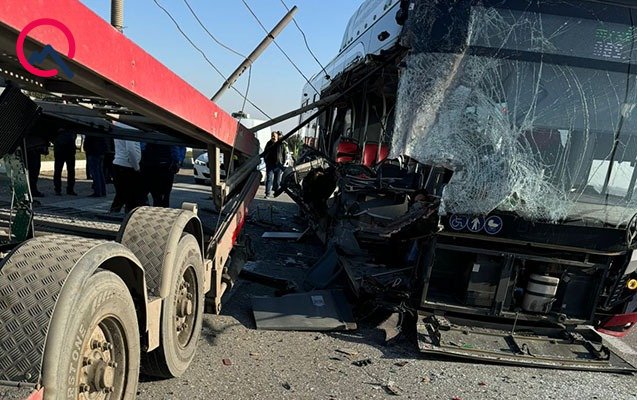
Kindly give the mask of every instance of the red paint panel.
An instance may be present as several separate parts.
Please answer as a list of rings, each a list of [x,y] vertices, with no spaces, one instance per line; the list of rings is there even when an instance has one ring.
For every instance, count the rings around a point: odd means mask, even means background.
[[[76,41],[76,53],[74,59],[68,61],[71,68],[86,68],[98,76],[129,92],[150,102],[176,117],[201,129],[226,144],[232,146],[238,133],[237,148],[244,153],[255,154],[258,149],[256,139],[233,118],[202,94],[146,52],[77,0],[0,0],[0,23],[18,32],[35,19],[50,18],[60,21],[70,29]],[[67,40],[61,32],[51,27],[39,27],[30,32],[29,37],[43,44],[49,44],[64,55],[68,48]],[[6,49],[13,53],[16,49]]]

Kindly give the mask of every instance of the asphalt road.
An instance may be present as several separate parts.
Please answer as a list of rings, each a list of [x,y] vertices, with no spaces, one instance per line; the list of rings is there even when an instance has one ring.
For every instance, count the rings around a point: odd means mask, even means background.
[[[636,376],[536,369],[461,362],[428,358],[419,355],[415,343],[405,337],[390,347],[382,344],[383,335],[371,324],[362,324],[357,331],[346,333],[316,333],[257,331],[251,312],[251,297],[257,295],[272,295],[274,290],[257,284],[242,281],[226,296],[222,316],[206,315],[198,352],[192,365],[185,375],[179,379],[157,380],[142,376],[138,391],[139,399],[327,399],[361,399],[390,397],[388,386],[405,399],[596,399],[611,400],[637,399]],[[318,243],[294,243],[260,239],[270,222],[287,229],[297,228],[292,219],[297,207],[287,199],[264,200],[261,192],[251,210],[251,221],[245,229],[252,238],[258,259],[249,266],[257,271],[298,280],[322,253]],[[182,201],[199,202],[204,223],[212,223],[214,216],[207,206],[207,187],[192,185],[187,172],[178,179],[173,196],[173,206]],[[102,213],[107,210],[110,200],[47,196],[42,204],[71,206]],[[632,362],[637,364],[637,332],[627,338],[614,342],[621,355]],[[362,367],[353,366],[352,361],[370,358],[372,363]],[[79,193],[88,195],[87,182],[78,185]],[[45,179],[40,190],[48,184]]]

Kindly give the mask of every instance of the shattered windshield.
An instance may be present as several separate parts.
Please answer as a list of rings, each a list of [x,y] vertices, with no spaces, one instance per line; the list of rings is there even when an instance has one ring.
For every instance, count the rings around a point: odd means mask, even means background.
[[[618,226],[624,224],[637,212],[636,172],[637,144],[636,78],[637,70],[635,47],[637,35],[632,22],[634,10],[617,6],[581,1],[545,1],[541,2],[515,1],[458,2],[454,7],[443,7],[423,2],[412,11],[404,36],[412,50],[401,72],[392,147],[392,156],[404,154],[424,163],[445,165],[456,171],[443,196],[444,212],[480,215],[496,210],[511,211],[530,219],[555,221],[586,219]]]

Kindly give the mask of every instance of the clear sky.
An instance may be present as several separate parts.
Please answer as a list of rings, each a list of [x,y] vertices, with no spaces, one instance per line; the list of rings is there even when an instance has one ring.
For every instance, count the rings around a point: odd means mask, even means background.
[[[124,33],[135,42],[207,96],[211,97],[225,81],[183,37],[169,18],[152,0],[125,0]],[[302,91],[305,81],[273,43],[253,65],[249,99],[272,117],[282,114],[300,106]],[[348,20],[361,4],[362,0],[284,0],[289,7],[297,5],[299,9],[295,18],[307,36],[309,44],[321,63],[326,64],[336,55]],[[235,50],[245,55],[250,53],[263,38],[265,33],[245,6],[241,0],[187,0],[206,27],[215,37]],[[233,54],[214,43],[197,22],[186,6],[185,0],[156,0],[170,12],[181,27],[206,54],[209,59],[227,76],[242,62],[242,58]],[[321,69],[306,49],[301,35],[292,22],[276,40],[308,78]],[[280,0],[246,0],[268,30],[274,27],[287,11]],[[241,96],[230,89],[217,103],[227,112],[240,111],[243,102]],[[105,19],[110,20],[110,0],[80,0],[86,5]],[[249,104],[244,109],[252,118],[267,119]],[[235,85],[244,94],[247,81],[247,71]],[[298,118],[280,125],[279,129],[291,129]]]

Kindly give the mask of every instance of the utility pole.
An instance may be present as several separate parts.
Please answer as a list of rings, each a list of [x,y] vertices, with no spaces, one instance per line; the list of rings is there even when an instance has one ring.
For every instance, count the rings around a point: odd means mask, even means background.
[[[261,42],[256,48],[229,77],[224,83],[217,93],[210,99],[215,102],[216,102],[226,90],[230,88],[236,81],[254,62],[275,39],[292,20],[298,9],[295,5]]]
[[[111,0],[111,25],[117,29],[118,31],[123,32],[124,25],[124,0]]]

